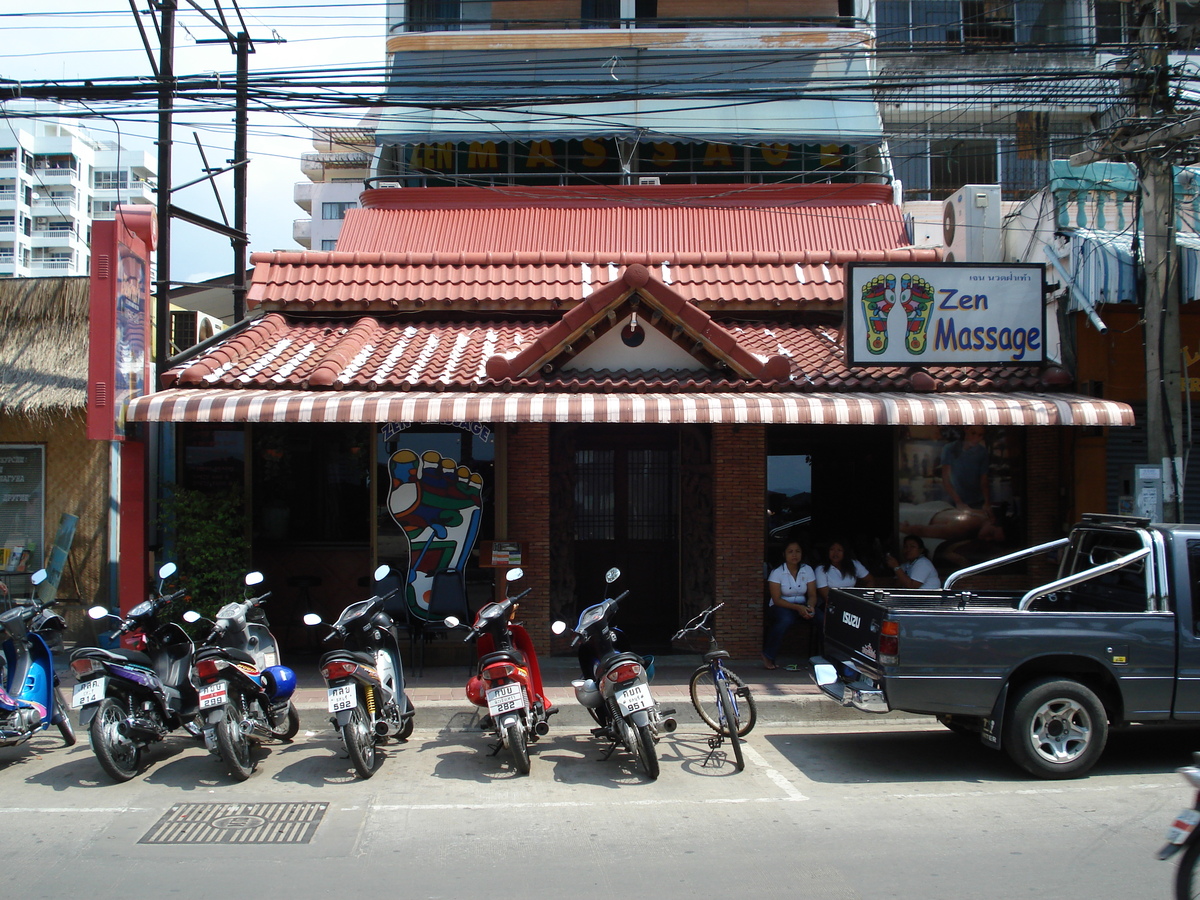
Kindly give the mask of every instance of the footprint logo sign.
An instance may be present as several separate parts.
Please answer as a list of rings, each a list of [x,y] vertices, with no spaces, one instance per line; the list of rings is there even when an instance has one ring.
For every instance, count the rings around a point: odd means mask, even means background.
[[[483,477],[435,451],[427,451],[419,457],[413,450],[402,449],[395,452],[389,460],[390,488],[387,501],[390,516],[403,531],[409,543],[409,567],[406,590],[407,605],[420,616],[428,609],[434,573],[443,569],[462,569],[477,539],[482,511]]]
[[[926,280],[918,276],[906,274],[901,275],[898,284],[895,274],[875,276],[862,287],[861,302],[866,324],[866,343],[868,351],[875,356],[884,353],[888,346],[887,319],[898,302],[906,318],[904,346],[911,355],[921,355],[927,346],[928,325],[933,305],[933,288]]]

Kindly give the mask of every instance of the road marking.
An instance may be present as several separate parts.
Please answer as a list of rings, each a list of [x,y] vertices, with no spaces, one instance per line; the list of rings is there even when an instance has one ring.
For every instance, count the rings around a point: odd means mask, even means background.
[[[1068,788],[1033,788],[940,792],[893,794],[895,799],[934,799],[957,798],[988,797],[1003,795],[1030,796],[1087,793],[1118,792],[1128,792],[1138,790],[1154,790],[1175,787],[1175,785],[1152,783],[1144,783],[1135,785],[1107,785],[1083,786]]]
[[[96,808],[78,807],[9,807],[0,809],[0,815],[11,814],[36,813],[84,813],[105,814],[148,811],[149,808],[129,807],[100,807]]]
[[[626,806],[634,807],[643,806],[692,805],[749,804],[779,803],[807,799],[800,797],[721,798],[697,799],[647,799],[611,802],[591,801],[562,801],[440,804],[373,804],[368,808],[372,811],[437,811],[460,810],[500,810],[578,808]]]
[[[747,744],[742,746],[744,755],[757,766],[761,768],[769,779],[782,789],[790,801],[804,801],[808,799],[789,779],[769,764],[763,756],[754,748]]]

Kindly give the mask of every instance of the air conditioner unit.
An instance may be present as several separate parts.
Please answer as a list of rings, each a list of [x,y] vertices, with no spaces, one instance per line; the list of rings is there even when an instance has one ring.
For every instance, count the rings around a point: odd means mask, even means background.
[[[659,176],[639,176],[638,181],[638,185],[660,185],[661,181]]]
[[[993,263],[1002,261],[1003,245],[1000,185],[964,185],[943,203],[943,242],[945,262],[972,263]]]
[[[176,310],[171,313],[172,353],[178,353],[211,337],[225,328],[224,323],[218,318],[198,311]]]

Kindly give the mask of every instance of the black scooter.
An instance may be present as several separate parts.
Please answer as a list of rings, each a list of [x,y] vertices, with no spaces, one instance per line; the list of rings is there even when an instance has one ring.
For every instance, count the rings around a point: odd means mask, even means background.
[[[72,706],[80,709],[80,726],[89,729],[92,749],[105,772],[116,782],[130,781],[138,772],[144,748],[163,739],[173,730],[191,725],[197,713],[197,693],[190,677],[195,644],[179,624],[160,622],[160,615],[187,592],[163,593],[165,582],[177,571],[174,562],[160,567],[157,596],[135,606],[121,621],[114,633],[115,637],[133,636],[134,649],[79,648],[71,654],[71,667],[79,683],[74,688]],[[98,606],[89,610],[89,616],[97,620],[110,616],[106,608]]]
[[[396,626],[384,609],[386,602],[396,596],[401,589],[350,604],[333,624],[323,623],[319,615],[312,613],[304,615],[304,622],[311,626],[326,624],[331,630],[325,641],[341,636],[344,648],[325,653],[318,664],[327,685],[330,722],[338,732],[355,769],[362,778],[370,778],[376,770],[376,746],[393,737],[406,741],[414,729],[414,708],[405,691],[403,669]],[[390,568],[383,564],[374,573],[375,582],[380,582],[390,574]]]
[[[254,748],[264,740],[290,741],[298,731],[300,723],[298,712],[291,700],[296,684],[295,671],[281,665],[277,642],[269,629],[261,603],[270,596],[270,592],[260,596],[226,604],[217,613],[212,629],[195,655],[194,671],[198,684],[199,705],[206,748],[225,762],[235,779],[243,782],[258,768]],[[263,582],[262,573],[252,572],[244,579],[248,588]],[[191,624],[203,618],[190,610],[183,618]]]
[[[598,723],[593,735],[613,742],[605,759],[620,745],[634,755],[649,778],[656,779],[661,771],[655,745],[663,732],[672,732],[677,728],[673,710],[660,710],[651,693],[649,685],[654,657],[643,657],[618,647],[618,631],[610,623],[620,603],[630,592],[626,591],[616,597],[587,608],[580,614],[571,647],[581,646],[580,657],[583,679],[572,682],[576,697]],[[606,583],[611,585],[620,575],[620,570],[614,567],[605,574]],[[552,627],[556,634],[566,630],[565,623],[556,622]]]

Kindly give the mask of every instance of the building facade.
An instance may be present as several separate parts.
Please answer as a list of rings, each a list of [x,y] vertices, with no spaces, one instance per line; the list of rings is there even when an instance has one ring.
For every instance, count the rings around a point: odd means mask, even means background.
[[[0,131],[0,277],[52,277],[85,275],[89,272],[91,222],[100,219],[112,219],[117,204],[153,205],[154,162],[147,153],[122,148],[115,142],[101,141],[70,121],[53,118],[53,108],[43,104],[9,104]]]

